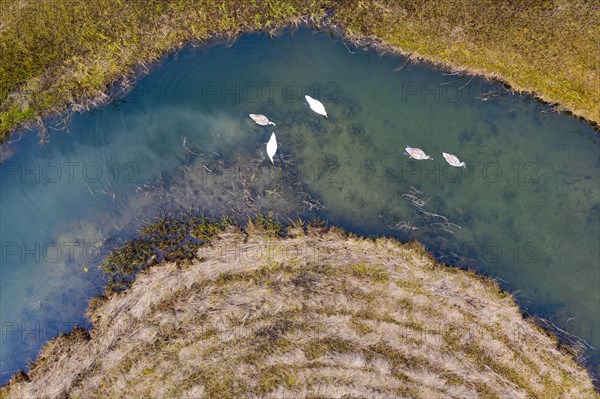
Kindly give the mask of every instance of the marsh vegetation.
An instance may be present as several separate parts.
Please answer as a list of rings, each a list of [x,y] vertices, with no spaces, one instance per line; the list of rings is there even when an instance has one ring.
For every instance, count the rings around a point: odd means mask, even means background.
[[[233,226],[199,224],[202,231],[221,231],[185,261],[163,262],[140,273],[129,289],[94,300],[88,312],[95,326],[89,333],[81,330],[56,338],[45,346],[28,375],[21,374],[0,391],[0,398],[108,397],[119,396],[146,397],[160,396],[197,398],[210,397],[375,397],[397,396],[427,398],[564,397],[588,399],[597,397],[586,371],[532,320],[523,318],[515,302],[491,280],[436,264],[420,243],[401,244],[393,239],[365,239],[319,225],[294,224],[285,229],[268,219],[258,219],[243,229]],[[165,233],[165,221],[152,225],[149,232]]]
[[[73,0],[23,1],[11,0],[1,2],[0,28],[0,141],[4,141],[10,131],[25,122],[37,119],[70,106],[75,110],[85,110],[111,100],[113,94],[131,88],[133,74],[146,70],[153,61],[191,41],[206,41],[216,35],[234,40],[241,32],[260,30],[271,32],[285,25],[308,21],[318,24],[342,26],[349,39],[374,43],[383,49],[404,52],[413,61],[424,59],[455,69],[468,71],[502,79],[516,90],[532,91],[545,100],[595,123],[599,123],[600,78],[597,72],[597,53],[600,22],[600,7],[593,1],[544,1],[500,3],[495,1],[460,2],[325,0],[306,2],[299,0],[274,0],[265,2],[152,0],[116,3],[106,0]],[[106,91],[113,82],[120,82],[111,92]]]

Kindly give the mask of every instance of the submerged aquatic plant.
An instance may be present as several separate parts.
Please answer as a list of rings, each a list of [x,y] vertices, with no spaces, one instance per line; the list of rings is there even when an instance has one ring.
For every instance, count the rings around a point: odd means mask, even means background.
[[[128,241],[123,245],[110,253],[101,265],[102,270],[109,278],[108,291],[119,291],[129,286],[135,273],[147,266],[152,256],[156,254],[148,240],[137,238]]]
[[[270,235],[277,236],[284,234],[284,226],[275,218],[271,215],[264,215],[258,214],[251,216],[248,220],[247,225],[247,229],[252,231],[255,230],[261,230],[266,232]]]
[[[225,217],[218,219],[190,214],[180,215],[166,214],[153,221],[147,223],[140,229],[138,237],[129,240],[112,251],[101,264],[101,268],[108,279],[107,291],[122,291],[130,286],[136,274],[147,267],[165,260],[178,262],[182,264],[188,263],[197,257],[198,250],[203,245],[209,244],[229,227],[240,229],[244,228],[250,231],[259,231],[273,237],[285,235],[285,226],[271,215],[256,214],[249,217],[244,227],[240,221],[230,217]]]
[[[235,224],[231,218],[213,219],[193,215],[179,216],[168,214],[160,217],[154,221],[146,223],[144,227],[140,229],[138,237],[127,241],[122,245],[111,252],[102,263],[101,267],[109,281],[107,291],[121,291],[129,287],[134,277],[138,272],[146,267],[164,260],[184,262],[194,259],[201,245],[208,243],[216,236],[225,230],[227,226]]]

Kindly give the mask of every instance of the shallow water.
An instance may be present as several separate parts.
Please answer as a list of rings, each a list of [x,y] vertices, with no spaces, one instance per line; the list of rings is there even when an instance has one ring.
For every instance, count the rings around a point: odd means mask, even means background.
[[[83,314],[89,297],[100,293],[104,283],[96,266],[107,248],[133,233],[143,221],[166,210],[196,210],[207,214],[273,212],[281,217],[319,217],[357,233],[420,240],[443,262],[471,268],[496,278],[517,297],[524,310],[544,318],[600,348],[600,173],[599,138],[588,125],[522,96],[509,95],[501,86],[415,64],[405,64],[405,59],[348,47],[328,34],[303,30],[274,39],[259,35],[244,35],[232,47],[188,48],[164,61],[123,99],[93,112],[74,115],[63,130],[49,129],[48,143],[39,147],[36,134],[25,134],[19,141],[3,148],[3,153],[15,152],[0,167],[0,229],[2,245],[0,276],[2,339],[0,345],[1,383],[33,357],[46,340],[76,324],[87,325]],[[329,119],[313,114],[303,100],[304,93],[320,99],[327,108]],[[274,129],[280,143],[274,166],[268,161],[264,145]],[[406,145],[419,147],[435,158],[431,161],[413,161],[403,152]],[[264,113],[277,123],[277,128],[256,126],[246,114]],[[451,168],[441,157],[441,151],[453,153],[468,164],[464,169]],[[588,350],[590,368],[600,365],[599,351]]]

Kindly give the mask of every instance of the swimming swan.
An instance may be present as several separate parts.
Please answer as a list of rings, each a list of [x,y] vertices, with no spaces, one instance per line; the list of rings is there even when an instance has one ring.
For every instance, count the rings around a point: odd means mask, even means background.
[[[327,117],[327,113],[323,104],[319,101],[305,94],[305,98],[309,105],[312,110],[317,113],[324,116],[326,119]]]
[[[442,153],[442,154],[446,161],[452,166],[457,167],[461,167],[466,168],[465,162],[461,162],[458,157],[455,156],[455,155],[443,152]]]
[[[265,115],[259,114],[249,114],[250,118],[251,118],[259,125],[265,126],[267,125],[271,125],[276,126],[275,123],[271,122]]]
[[[425,154],[425,152],[418,148],[412,148],[414,147],[407,146],[405,149],[411,158],[413,158],[417,160],[433,160],[433,158]]]
[[[276,136],[274,132],[273,132],[270,138],[270,139],[266,145],[267,153],[272,163],[274,164],[273,157],[275,154],[277,150],[277,145]]]

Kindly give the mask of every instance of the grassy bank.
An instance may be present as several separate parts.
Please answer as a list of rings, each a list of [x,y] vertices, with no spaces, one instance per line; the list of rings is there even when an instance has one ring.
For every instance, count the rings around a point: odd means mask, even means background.
[[[548,103],[557,103],[556,110],[567,110],[596,124],[600,123],[600,58],[597,53],[600,46],[600,4],[592,1],[570,0],[497,1],[493,0],[413,1],[358,1],[358,12],[352,7],[339,7],[335,16],[352,36],[367,37],[380,40],[416,58],[424,58],[454,69],[463,70],[502,80],[518,91],[531,91]]]
[[[250,2],[202,0],[198,1],[142,0],[116,2],[109,0],[16,0],[0,2],[3,8],[0,14],[0,138],[5,138],[8,131],[23,122],[44,114],[61,110],[69,104],[80,103],[75,109],[84,109],[107,100],[104,93],[111,82],[131,76],[135,68],[146,64],[191,40],[207,40],[214,34],[234,36],[242,31],[274,28],[297,20],[302,16],[322,18],[326,2],[310,3],[298,0]]]
[[[243,31],[272,29],[305,18],[320,19],[329,11],[333,11],[331,22],[344,26],[351,37],[381,40],[393,48],[418,58],[422,57],[448,66],[502,78],[518,90],[534,91],[541,97],[593,122],[600,123],[600,81],[597,55],[600,33],[600,7],[597,3],[575,0],[497,2],[493,0],[472,2],[436,1],[392,1],[270,0],[266,1],[158,0],[119,2],[104,0],[7,0],[0,3],[0,141],[4,141],[11,130],[24,123],[75,104],[74,109],[82,110],[109,100],[105,94],[109,84],[119,80],[127,87],[134,70],[193,40],[205,40],[214,35],[234,36]]]
[[[163,248],[172,248],[192,236],[205,241],[189,254],[174,252],[174,261],[164,261],[138,274],[133,285],[118,293],[113,291],[91,302],[89,314],[95,326],[91,332],[79,330],[48,342],[28,374],[18,373],[7,387],[0,389],[0,398],[117,397],[153,397],[212,398],[253,397],[294,398],[311,397],[516,398],[598,398],[585,371],[568,354],[558,348],[558,342],[530,320],[524,319],[511,296],[500,290],[494,282],[467,272],[435,264],[424,248],[416,243],[401,244],[393,239],[364,239],[318,225],[304,226],[300,223],[285,229],[268,218],[256,218],[243,230],[228,222],[208,223],[201,220],[176,224],[162,219],[141,232],[146,242],[166,237]],[[108,273],[131,271],[113,267],[152,256],[142,246],[124,247],[104,264]]]

